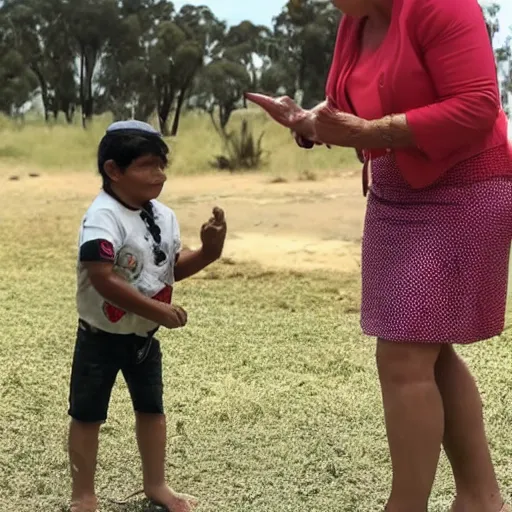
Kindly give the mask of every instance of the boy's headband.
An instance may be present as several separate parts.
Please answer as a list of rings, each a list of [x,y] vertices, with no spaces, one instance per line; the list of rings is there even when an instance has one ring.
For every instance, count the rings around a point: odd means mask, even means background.
[[[106,132],[108,134],[135,134],[155,136],[161,138],[162,138],[162,134],[147,123],[135,120],[129,120],[127,121],[120,121],[112,123],[107,129]]]

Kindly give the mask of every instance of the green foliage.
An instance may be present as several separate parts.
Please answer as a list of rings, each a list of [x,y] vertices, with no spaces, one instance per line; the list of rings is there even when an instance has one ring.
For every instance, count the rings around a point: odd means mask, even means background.
[[[508,36],[500,47],[495,47],[496,64],[502,93],[502,102],[506,110],[510,111],[509,98],[509,94],[512,93],[512,37]],[[484,7],[484,14],[486,18],[487,26],[490,38],[493,42],[495,36],[500,30],[500,24],[497,16],[500,10],[500,5],[496,3],[492,3]]]
[[[329,68],[340,15],[339,11],[333,7],[332,3],[321,0],[289,0],[283,10],[275,19],[273,39],[268,52],[270,59],[269,64],[264,71],[262,82],[268,92],[278,93],[279,90],[293,97],[297,92],[301,92],[303,106],[310,108],[324,99],[325,82]]]
[[[264,152],[262,148],[262,140],[265,132],[261,132],[257,139],[255,137],[247,119],[243,119],[241,123],[239,132],[234,130],[229,132],[223,131],[221,134],[227,155],[217,156],[215,162],[212,163],[213,167],[223,170],[228,170],[232,171],[239,170],[253,170],[258,169],[261,165]]]
[[[243,94],[247,89],[250,83],[250,78],[246,69],[242,64],[225,59],[218,59],[211,62],[206,68],[203,74],[203,92],[205,99],[203,104],[206,109],[212,116],[212,120],[215,126],[219,131],[223,131],[227,125],[232,113],[240,102]],[[215,121],[214,112],[217,107],[218,121]]]
[[[21,118],[26,109],[42,103],[45,121],[56,121],[62,112],[70,125],[74,122],[75,112],[80,112],[84,126],[91,123],[93,116],[111,112],[114,119],[134,118],[146,121],[155,116],[164,135],[178,135],[181,115],[185,110],[199,107],[210,114],[219,133],[225,135],[225,129],[234,111],[247,106],[243,94],[247,89],[273,94],[285,94],[296,98],[306,109],[322,101],[340,14],[328,0],[288,0],[275,18],[272,27],[256,25],[246,20],[230,28],[206,6],[185,5],[177,11],[170,0],[5,0],[0,3],[0,112]],[[504,102],[512,88],[512,47],[510,38],[495,51]],[[498,17],[499,5],[493,2],[484,9],[491,39],[499,29]]]

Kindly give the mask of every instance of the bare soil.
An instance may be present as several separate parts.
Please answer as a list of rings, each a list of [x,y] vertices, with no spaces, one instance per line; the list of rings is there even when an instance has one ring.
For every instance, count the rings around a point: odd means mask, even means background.
[[[236,261],[254,261],[268,267],[281,267],[303,269],[327,269],[343,271],[353,271],[359,268],[361,239],[365,202],[361,192],[359,172],[347,172],[339,176],[309,181],[272,182],[270,176],[261,174],[223,175],[219,174],[187,178],[171,176],[160,199],[174,209],[180,222],[184,244],[194,247],[198,244],[199,227],[209,217],[213,206],[220,206],[225,210],[228,222],[228,237],[224,255]],[[83,206],[83,212],[100,187],[97,176],[72,173],[31,178],[22,175],[18,181],[4,181],[2,196],[10,208],[26,208],[25,197],[34,207],[39,202],[46,202],[48,197],[60,199],[74,209],[76,202]],[[12,201],[17,195],[19,200]]]

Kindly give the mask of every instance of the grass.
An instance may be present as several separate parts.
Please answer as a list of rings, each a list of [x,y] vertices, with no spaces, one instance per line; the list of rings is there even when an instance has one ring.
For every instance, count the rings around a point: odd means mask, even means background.
[[[171,482],[176,488],[199,496],[204,512],[327,512],[381,511],[388,490],[390,470],[372,342],[361,336],[358,323],[359,282],[357,276],[327,272],[302,273],[269,271],[250,263],[239,264],[223,261],[197,277],[177,285],[175,298],[189,311],[189,324],[185,330],[161,333],[165,370],[165,401],[169,424],[168,466]],[[0,510],[7,512],[44,512],[64,510],[70,494],[66,447],[68,382],[76,327],[75,286],[76,237],[80,219],[91,198],[88,189],[69,185],[78,178],[62,172],[62,187],[45,188],[45,181],[8,183],[2,174],[0,244],[0,395]],[[485,402],[485,415],[498,474],[506,496],[512,496],[512,355],[507,337],[461,350],[475,371]],[[108,424],[102,429],[97,484],[98,493],[103,499],[102,512],[140,512],[149,510],[143,500],[135,498],[128,506],[112,505],[106,498],[121,498],[140,488],[140,469],[133,429],[133,416],[126,386],[120,377],[113,394]],[[446,512],[453,495],[453,486],[446,462],[443,458],[432,500],[432,512]],[[28,140],[24,134],[6,134],[7,143],[17,146],[16,137]],[[72,138],[83,142],[90,134],[76,131]],[[28,127],[26,133],[46,133],[45,129]],[[60,142],[66,140],[60,128],[56,128]]]
[[[95,170],[95,153],[98,143],[111,120],[107,115],[95,119],[93,124],[85,131],[78,125],[69,126],[62,124],[46,125],[40,121],[30,120],[23,125],[9,121],[4,118],[0,119],[0,168],[23,173],[28,168],[41,168],[47,173],[66,172],[70,169],[85,171]],[[302,151],[297,148],[288,131],[270,120],[265,114],[252,109],[235,112],[230,125],[234,130],[238,128],[243,117],[248,118],[257,137],[264,130],[263,147],[266,156],[261,170],[274,175],[290,175],[290,169],[299,174],[313,172],[330,173],[357,161],[352,150],[317,148],[313,151]],[[210,163],[217,155],[222,154],[221,140],[213,128],[208,115],[192,112],[183,116],[178,137],[168,140],[172,148],[172,164],[174,173],[183,175],[198,174],[211,170]]]

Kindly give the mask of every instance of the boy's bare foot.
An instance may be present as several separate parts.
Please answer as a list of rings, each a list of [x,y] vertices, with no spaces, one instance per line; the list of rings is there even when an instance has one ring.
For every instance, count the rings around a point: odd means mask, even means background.
[[[159,505],[167,508],[171,512],[190,512],[197,506],[198,501],[195,497],[184,494],[177,493],[165,484],[163,486],[156,488],[145,489],[145,493],[148,499]]]
[[[73,498],[71,502],[70,508],[70,512],[97,512],[98,505],[98,501],[95,495],[90,496],[86,496],[79,498]]]

